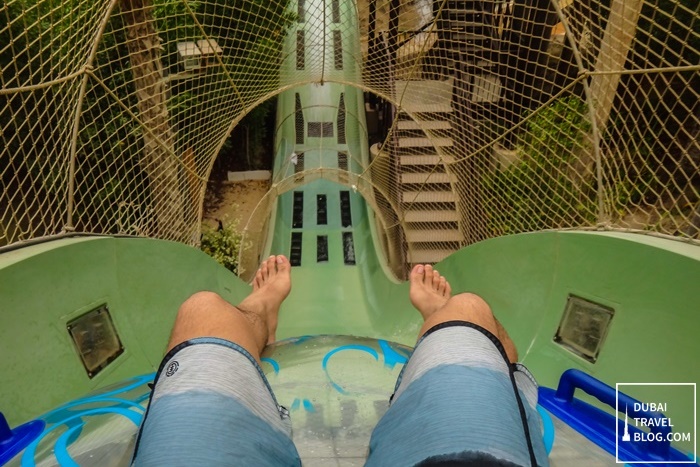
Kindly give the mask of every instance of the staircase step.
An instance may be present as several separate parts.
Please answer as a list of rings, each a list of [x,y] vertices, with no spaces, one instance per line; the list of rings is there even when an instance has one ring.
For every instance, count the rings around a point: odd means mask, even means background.
[[[395,96],[400,102],[400,106],[401,110],[412,113],[450,113],[453,111],[451,103],[452,99],[453,78],[446,80],[421,80],[409,81],[399,80],[395,81]]]
[[[455,182],[455,177],[451,174],[439,172],[434,172],[430,173],[401,173],[401,183],[408,184],[437,183],[450,183]]]
[[[453,146],[453,142],[452,138],[444,137],[426,138],[428,137],[403,137],[398,139],[398,145],[400,148],[423,147],[449,147]]]
[[[408,257],[408,263],[436,263],[442,260],[451,254],[454,250],[442,249],[429,249],[409,248]]]
[[[410,243],[421,242],[458,242],[463,240],[463,237],[460,231],[456,229],[428,229],[422,230],[406,229],[405,232],[407,241]]]
[[[422,210],[413,209],[405,211],[404,215],[404,222],[457,222],[459,219],[459,214],[454,210]]]
[[[432,131],[441,130],[451,130],[453,125],[448,121],[442,120],[426,121],[404,120],[400,120],[397,124],[398,130],[428,130]]]
[[[403,166],[409,166],[413,165],[424,166],[433,166],[440,163],[444,163],[448,164],[452,162],[453,158],[448,155],[439,156],[435,154],[431,155],[403,155],[399,157],[399,163]]]
[[[456,202],[456,195],[451,191],[406,191],[402,193],[402,202],[407,203],[427,203],[434,202],[445,203]]]

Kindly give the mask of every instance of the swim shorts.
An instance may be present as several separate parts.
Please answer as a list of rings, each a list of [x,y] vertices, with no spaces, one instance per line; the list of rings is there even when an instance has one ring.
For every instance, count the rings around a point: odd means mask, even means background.
[[[373,431],[366,466],[512,466],[549,465],[542,437],[541,421],[536,409],[537,399],[537,384],[527,369],[519,364],[511,364],[500,341],[489,331],[472,323],[461,321],[452,321],[437,325],[424,334],[399,376],[390,407]]]
[[[134,466],[225,466],[235,465],[258,466],[301,466],[301,461],[291,438],[291,423],[287,410],[279,405],[259,365],[249,353],[237,344],[218,338],[197,338],[179,344],[165,356],[156,377],[150,403],[137,440],[133,461]]]
[[[389,409],[376,426],[371,436],[367,466],[507,466],[548,465],[542,434],[540,418],[536,410],[537,383],[524,366],[510,363],[499,340],[487,330],[468,322],[453,321],[436,325],[422,337],[398,379]],[[180,344],[167,354],[157,374],[150,404],[138,437],[133,464],[139,466],[216,465],[299,466],[301,462],[291,437],[291,422],[287,411],[278,404],[259,365],[247,351],[234,343],[216,338],[198,338]]]

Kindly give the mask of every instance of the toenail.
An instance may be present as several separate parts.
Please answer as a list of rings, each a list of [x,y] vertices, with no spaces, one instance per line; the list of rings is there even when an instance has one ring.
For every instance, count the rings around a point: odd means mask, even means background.
[[[282,256],[278,256],[276,259],[276,262],[279,264],[283,263],[284,261]]]
[[[424,272],[424,268],[421,264],[421,266],[418,266],[417,271],[417,273],[422,274]]]

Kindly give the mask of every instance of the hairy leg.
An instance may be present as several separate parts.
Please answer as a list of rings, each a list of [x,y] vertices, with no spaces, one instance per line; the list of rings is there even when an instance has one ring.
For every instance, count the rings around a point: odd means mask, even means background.
[[[291,290],[290,265],[286,257],[280,255],[270,257],[262,263],[253,282],[253,292],[237,306],[232,305],[213,292],[198,292],[185,301],[179,309],[168,347],[168,351],[184,341],[199,337],[217,337],[239,344],[259,361],[260,355],[267,344],[274,340],[280,306]]]
[[[434,326],[444,322],[458,320],[470,322],[482,327],[489,331],[500,340],[511,362],[516,362],[518,357],[515,345],[503,327],[494,316],[488,304],[480,296],[470,293],[466,293],[450,296],[451,289],[449,283],[438,272],[428,265],[419,265],[413,268],[410,277],[411,285],[409,295],[413,304],[424,318],[424,323],[419,333],[419,338]]]

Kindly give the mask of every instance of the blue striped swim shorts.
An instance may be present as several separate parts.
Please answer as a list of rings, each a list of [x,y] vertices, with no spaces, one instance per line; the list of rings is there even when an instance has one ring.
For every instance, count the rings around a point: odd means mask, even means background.
[[[461,321],[452,321],[437,325],[424,334],[398,379],[390,407],[373,431],[366,466],[514,466],[549,465],[543,441],[541,421],[536,409],[537,399],[537,383],[524,366],[510,363],[501,342],[489,331],[472,323]]]
[[[291,438],[291,422],[287,411],[278,404],[259,365],[249,353],[237,344],[219,338],[196,338],[178,345],[165,356],[156,377],[149,407],[138,436],[133,462],[134,466],[300,466],[301,462]]]

